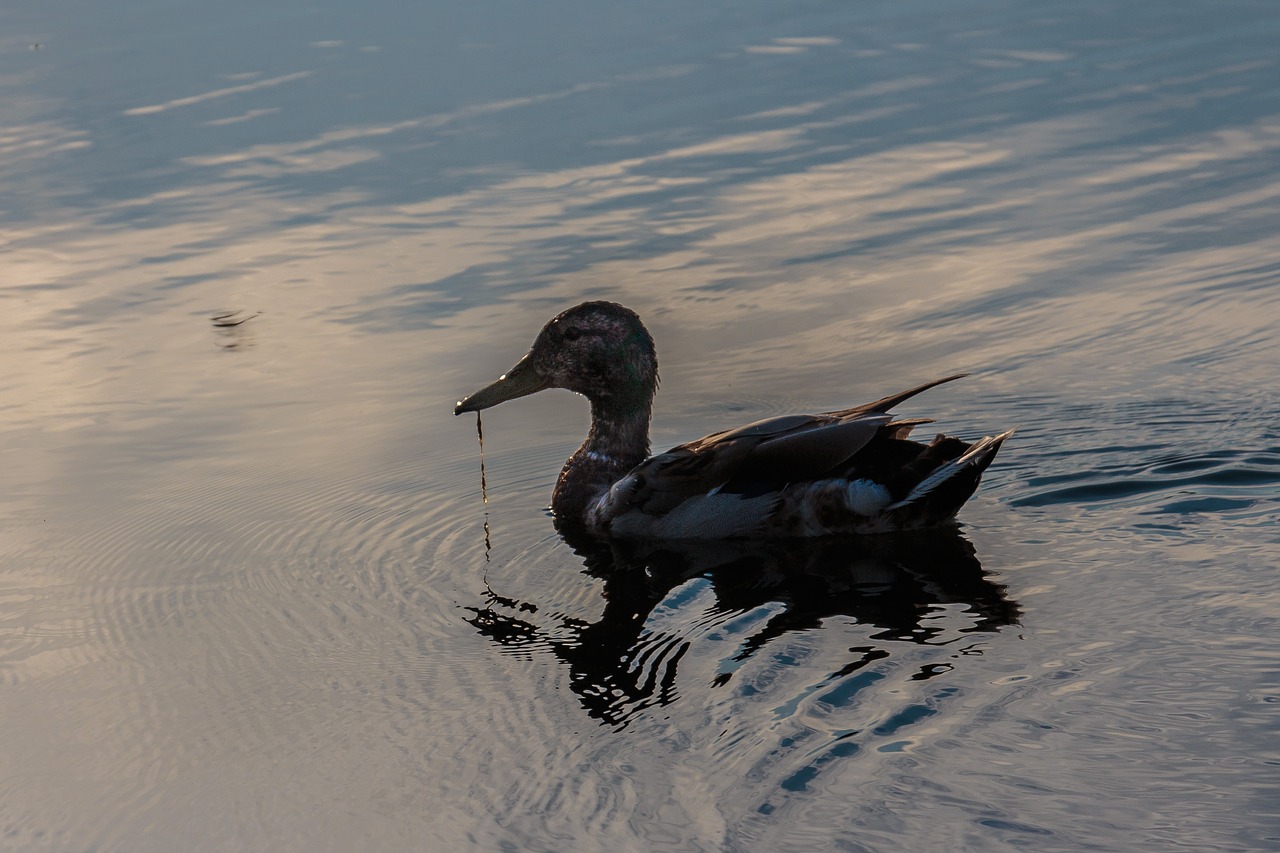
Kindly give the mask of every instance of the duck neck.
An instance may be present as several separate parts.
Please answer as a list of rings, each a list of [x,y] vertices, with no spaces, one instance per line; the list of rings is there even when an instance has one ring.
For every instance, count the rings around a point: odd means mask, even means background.
[[[627,400],[614,397],[591,399],[591,426],[587,437],[578,452],[598,462],[619,468],[625,473],[647,457],[649,452],[649,431],[652,403],[652,398]]]
[[[640,395],[614,395],[591,398],[591,426],[585,441],[568,460],[563,468],[552,499],[553,510],[559,518],[581,519],[592,502],[608,491],[609,487],[648,456],[650,445],[648,435],[652,405],[652,392]]]

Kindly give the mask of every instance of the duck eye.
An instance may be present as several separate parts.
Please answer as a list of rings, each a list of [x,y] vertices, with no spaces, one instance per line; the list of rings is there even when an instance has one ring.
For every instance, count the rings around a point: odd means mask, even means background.
[[[564,339],[571,342],[580,339],[584,333],[581,328],[574,326],[569,326],[564,330],[563,335]]]

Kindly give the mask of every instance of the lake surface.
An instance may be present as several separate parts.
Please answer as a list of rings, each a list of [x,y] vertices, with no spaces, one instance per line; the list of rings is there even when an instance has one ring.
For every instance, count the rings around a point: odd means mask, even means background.
[[[17,850],[1075,851],[1280,850],[1280,6],[1270,0],[1169,2],[675,3],[94,3],[70,1],[0,7],[0,240],[5,248],[0,299],[0,846]],[[452,403],[513,365],[547,317],[585,298],[616,299],[642,314],[658,342],[662,374],[652,438],[657,449],[767,415],[848,407],[955,371],[973,374],[900,407],[968,440],[1019,425],[953,531],[898,539],[750,547],[594,548],[558,537],[545,510],[558,467],[586,432],[586,403],[557,390],[485,412],[486,505],[473,417],[453,418]]]

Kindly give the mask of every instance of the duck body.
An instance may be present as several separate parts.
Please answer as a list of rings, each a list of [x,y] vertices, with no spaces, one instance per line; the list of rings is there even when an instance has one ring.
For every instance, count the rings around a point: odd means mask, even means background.
[[[503,377],[457,403],[454,414],[480,410],[550,387],[568,388],[589,398],[592,418],[588,437],[563,466],[551,500],[557,523],[621,538],[710,539],[753,537],[802,537],[890,532],[948,523],[977,488],[981,475],[1011,431],[969,443],[940,434],[927,444],[909,439],[912,429],[931,420],[894,418],[889,409],[911,397],[964,374],[945,377],[861,406],[832,412],[775,417],[709,435],[650,457],[648,429],[658,379],[656,353],[651,336],[633,311],[611,302],[587,302],[561,313],[543,328],[529,353]]]

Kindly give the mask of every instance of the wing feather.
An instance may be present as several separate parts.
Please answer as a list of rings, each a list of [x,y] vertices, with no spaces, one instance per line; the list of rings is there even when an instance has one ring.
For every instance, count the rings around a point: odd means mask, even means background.
[[[828,413],[773,417],[697,439],[647,459],[618,481],[590,511],[597,522],[616,521],[623,528],[666,530],[668,535],[707,529],[719,531],[757,524],[777,506],[781,485],[818,479],[835,471],[887,429],[893,438],[902,438],[925,419],[894,421],[888,410],[918,393],[964,376],[958,373],[857,407]],[[761,494],[743,486],[753,483],[771,488],[773,492]]]
[[[744,462],[744,467],[756,467],[762,470],[784,472],[798,480],[818,477],[830,471],[849,459],[874,438],[878,431],[892,419],[888,414],[871,414],[827,423],[819,423],[766,439],[753,448],[749,456]]]

